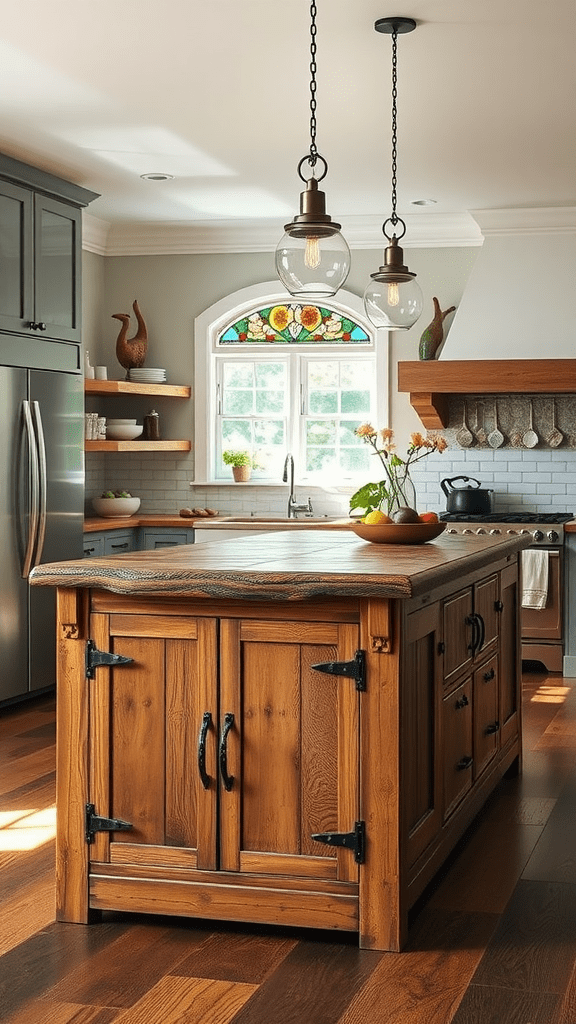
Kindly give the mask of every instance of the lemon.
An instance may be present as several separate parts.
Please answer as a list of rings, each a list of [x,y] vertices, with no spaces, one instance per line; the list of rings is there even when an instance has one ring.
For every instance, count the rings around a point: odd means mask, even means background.
[[[364,521],[365,524],[374,525],[378,524],[389,523],[390,521],[389,517],[379,510],[373,510],[365,516]]]

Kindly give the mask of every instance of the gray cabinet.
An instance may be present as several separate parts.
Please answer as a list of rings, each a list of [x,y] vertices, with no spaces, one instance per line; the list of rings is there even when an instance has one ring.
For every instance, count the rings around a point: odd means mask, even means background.
[[[191,544],[195,542],[195,531],[191,528],[163,528],[141,527],[139,549],[142,550],[153,550],[180,545]]]
[[[137,530],[133,528],[122,530],[117,529],[84,534],[84,557],[99,557],[116,554],[122,554],[137,549]]]
[[[55,340],[80,343],[81,338],[81,209],[96,198],[96,194],[0,154],[0,330],[25,335],[30,339]]]

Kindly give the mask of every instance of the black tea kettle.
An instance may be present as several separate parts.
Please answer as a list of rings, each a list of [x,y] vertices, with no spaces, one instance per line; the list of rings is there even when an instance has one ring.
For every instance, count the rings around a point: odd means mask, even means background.
[[[462,476],[441,480],[441,487],[445,494],[447,499],[446,511],[450,513],[471,514],[489,514],[492,510],[492,490],[482,488],[480,482],[472,478]],[[465,481],[468,485],[457,488],[452,485],[459,480]]]

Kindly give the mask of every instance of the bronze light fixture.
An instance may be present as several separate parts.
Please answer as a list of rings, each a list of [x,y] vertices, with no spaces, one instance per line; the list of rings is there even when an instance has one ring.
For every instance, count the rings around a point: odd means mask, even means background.
[[[364,294],[364,303],[367,316],[375,326],[396,330],[407,330],[417,321],[422,311],[422,293],[413,273],[404,264],[403,248],[398,244],[406,232],[406,224],[397,214],[397,35],[410,32],[416,28],[416,23],[413,19],[402,17],[393,17],[376,20],[374,30],[392,35],[392,215],[384,222],[382,231],[389,243],[384,253],[384,264],[373,274]]]
[[[285,225],[285,232],[276,249],[275,259],[277,274],[290,295],[299,298],[320,298],[334,295],[347,278],[350,267],[350,252],[347,244],[340,232],[341,225],[334,222],[326,212],[325,193],[317,187],[328,171],[327,160],[317,151],[316,140],[316,71],[317,35],[316,20],[317,10],[316,1],[311,0],[310,11],[310,152],[301,159],[298,165],[298,175],[307,187],[300,195],[300,212],[291,223]],[[311,175],[307,178],[302,171],[307,164]],[[318,167],[322,173],[317,174]]]

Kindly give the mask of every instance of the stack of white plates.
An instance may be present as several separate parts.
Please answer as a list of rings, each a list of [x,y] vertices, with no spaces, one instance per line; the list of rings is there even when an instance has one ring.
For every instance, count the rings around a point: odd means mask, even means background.
[[[143,368],[131,368],[128,372],[128,377],[130,381],[141,383],[161,383],[166,381],[166,370],[162,368]]]

